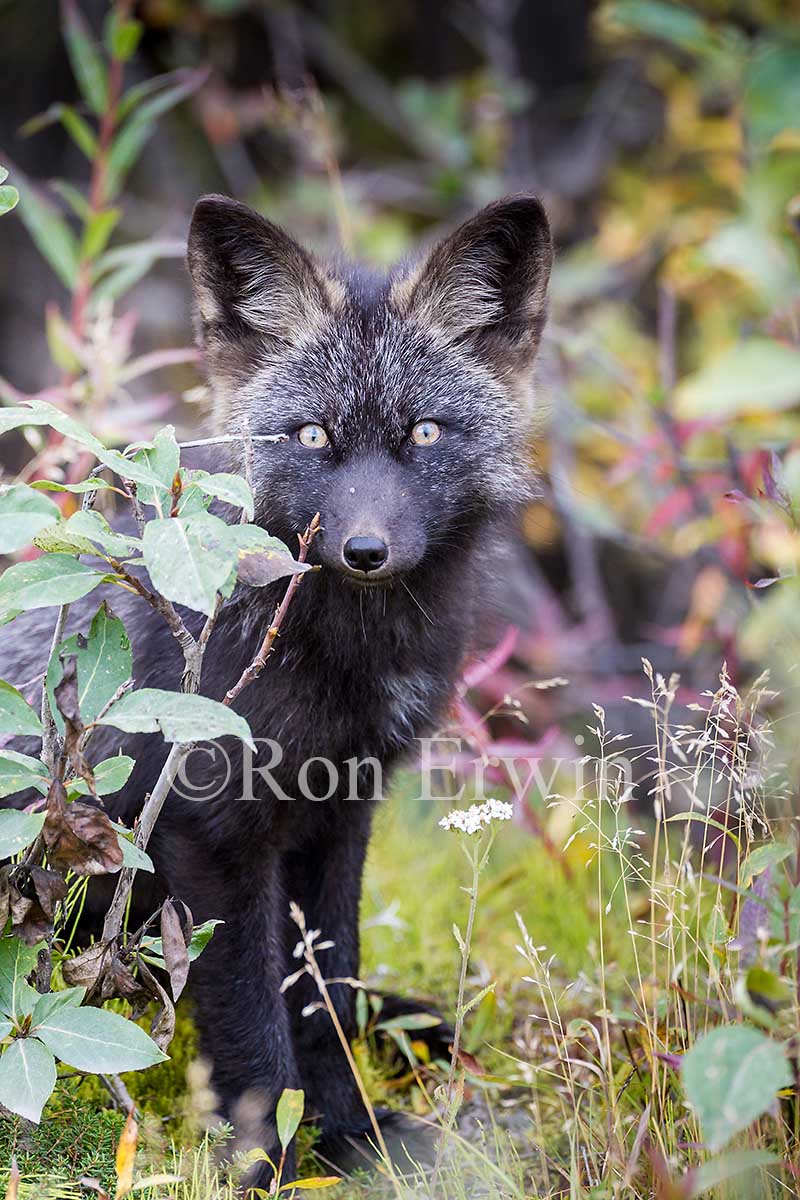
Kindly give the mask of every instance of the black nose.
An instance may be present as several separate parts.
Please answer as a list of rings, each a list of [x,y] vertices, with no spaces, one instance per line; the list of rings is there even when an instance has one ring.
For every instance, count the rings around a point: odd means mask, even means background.
[[[383,540],[374,536],[356,536],[348,539],[343,548],[343,555],[346,563],[351,569],[366,572],[378,570],[387,560],[389,551],[387,546]]]

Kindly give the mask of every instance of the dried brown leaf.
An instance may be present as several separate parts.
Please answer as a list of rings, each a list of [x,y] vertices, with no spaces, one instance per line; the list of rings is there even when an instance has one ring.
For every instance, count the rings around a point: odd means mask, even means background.
[[[182,921],[175,903],[169,899],[162,904],[161,917],[162,950],[165,964],[169,976],[173,999],[177,1002],[186,984],[189,970],[188,945],[191,938],[191,916],[188,922],[188,938],[186,928],[186,923]]]
[[[49,790],[43,835],[50,863],[62,869],[71,869],[80,875],[93,875],[118,872],[122,865],[123,857],[117,835],[106,814],[98,807],[77,801],[67,805],[65,788],[60,780],[54,780]]]

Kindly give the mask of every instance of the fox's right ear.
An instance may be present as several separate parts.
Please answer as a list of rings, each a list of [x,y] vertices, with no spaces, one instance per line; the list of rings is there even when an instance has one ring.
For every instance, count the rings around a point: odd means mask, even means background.
[[[201,197],[194,209],[188,239],[188,264],[193,284],[202,340],[213,361],[214,351],[224,352],[226,346],[258,338],[261,347],[276,353],[309,338],[342,301],[341,286],[327,275],[289,235],[245,205],[218,194]]]

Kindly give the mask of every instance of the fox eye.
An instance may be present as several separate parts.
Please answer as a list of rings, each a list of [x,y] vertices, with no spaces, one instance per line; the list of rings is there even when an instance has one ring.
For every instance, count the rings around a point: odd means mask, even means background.
[[[410,438],[413,443],[420,446],[430,446],[440,439],[442,431],[440,426],[437,422],[427,419],[419,422],[414,425],[411,431]]]
[[[308,448],[315,449],[323,448],[329,444],[329,439],[327,433],[319,424],[313,423],[309,423],[302,426],[297,433],[298,439],[302,445]]]

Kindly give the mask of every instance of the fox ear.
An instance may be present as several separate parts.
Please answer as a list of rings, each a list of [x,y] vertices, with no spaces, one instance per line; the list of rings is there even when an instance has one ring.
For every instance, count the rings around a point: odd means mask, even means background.
[[[549,225],[542,204],[533,196],[521,195],[492,203],[438,244],[412,273],[394,283],[390,296],[395,309],[402,315],[426,325],[449,342],[465,341],[480,354],[505,368],[522,367],[534,357],[545,320],[547,286],[553,255]]]
[[[255,336],[275,349],[299,343],[312,335],[341,301],[342,291],[337,282],[327,277],[311,256],[286,233],[244,205],[223,196],[211,195],[200,198],[195,207],[188,237],[188,263],[194,289],[202,340],[210,352]]]

